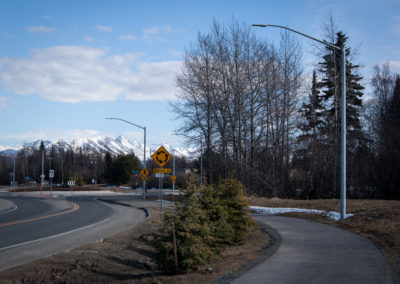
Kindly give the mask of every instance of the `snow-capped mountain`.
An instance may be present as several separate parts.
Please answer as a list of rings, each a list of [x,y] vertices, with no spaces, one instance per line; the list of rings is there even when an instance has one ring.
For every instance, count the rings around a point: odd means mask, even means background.
[[[56,150],[62,148],[66,150],[72,150],[76,151],[80,149],[88,152],[97,153],[105,153],[108,151],[113,155],[126,154],[133,153],[142,160],[143,156],[143,144],[135,141],[132,141],[123,136],[120,136],[114,139],[110,137],[104,137],[82,138],[74,140],[70,142],[66,142],[62,140],[52,141],[43,141],[46,150],[50,150],[52,147]],[[28,150],[33,149],[39,149],[42,140],[40,140],[22,145],[10,146],[0,146],[0,154],[7,155],[13,155],[17,152],[23,150],[24,148]],[[174,155],[192,158],[199,156],[199,150],[195,148],[176,148],[166,144],[162,145]],[[146,157],[150,159],[150,148],[146,146]],[[155,149],[151,149],[153,153]]]

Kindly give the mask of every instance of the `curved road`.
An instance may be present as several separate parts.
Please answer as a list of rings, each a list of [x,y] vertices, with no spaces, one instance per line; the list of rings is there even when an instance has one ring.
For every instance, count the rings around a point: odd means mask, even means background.
[[[18,210],[7,213],[0,216],[0,252],[7,247],[63,233],[101,221],[109,217],[113,214],[113,209],[97,201],[92,197],[87,197],[69,198],[72,209],[78,209],[73,211],[69,208],[62,204],[51,204],[60,201],[47,201],[38,199],[19,197],[9,197],[8,199],[18,206]],[[58,212],[70,212],[66,214],[54,215]],[[46,216],[51,216],[48,218],[43,218]]]
[[[230,283],[271,283],[275,284],[284,283],[360,283],[364,284],[373,283],[392,283],[389,264],[385,256],[368,240],[357,235],[336,227],[300,219],[278,216],[256,215],[255,219],[277,230],[281,238],[281,242],[277,250],[272,256],[234,280]]]
[[[55,199],[43,200],[35,198],[7,195],[0,198],[11,201],[17,206],[17,210],[0,214],[0,271],[8,268],[63,251],[91,242],[98,241],[107,236],[112,235],[129,228],[144,220],[146,216],[142,210],[124,206],[106,204],[97,200],[95,196],[81,196],[69,197],[65,200]]]

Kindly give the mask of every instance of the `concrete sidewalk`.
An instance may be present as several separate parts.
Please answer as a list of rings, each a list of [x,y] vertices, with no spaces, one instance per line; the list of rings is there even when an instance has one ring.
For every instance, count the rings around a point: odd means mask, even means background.
[[[373,283],[393,283],[389,263],[385,255],[370,241],[350,232],[331,226],[300,219],[278,216],[258,215],[255,219],[277,230],[281,238],[281,242],[276,252],[270,257],[231,282],[232,283],[272,283],[276,284],[283,283],[358,283],[362,284]]]

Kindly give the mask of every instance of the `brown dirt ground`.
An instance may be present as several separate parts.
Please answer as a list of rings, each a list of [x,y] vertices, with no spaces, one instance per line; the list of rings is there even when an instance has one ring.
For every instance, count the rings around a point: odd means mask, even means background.
[[[288,213],[282,215],[307,219],[313,221],[336,226],[355,233],[371,240],[388,255],[396,271],[397,275],[400,275],[400,201],[392,200],[363,200],[347,199],[347,213],[353,213],[353,216],[342,221],[334,221],[325,216],[316,214],[298,213]],[[277,198],[262,198],[252,196],[247,199],[251,205],[269,207],[283,207],[298,208],[315,209],[340,212],[340,200],[336,199],[306,200],[281,199]]]
[[[215,281],[228,274],[237,270],[257,258],[257,254],[267,247],[270,241],[269,237],[258,227],[254,227],[250,237],[239,246],[227,249],[219,260],[211,263],[207,266],[199,268],[197,272],[181,275],[170,276],[161,274],[151,263],[151,257],[154,251],[142,235],[155,232],[160,228],[158,208],[149,208],[151,217],[144,222],[133,228],[126,231],[105,239],[101,242],[93,243],[59,254],[0,272],[0,283],[7,283],[209,283]],[[205,271],[209,266],[214,270],[210,273]]]

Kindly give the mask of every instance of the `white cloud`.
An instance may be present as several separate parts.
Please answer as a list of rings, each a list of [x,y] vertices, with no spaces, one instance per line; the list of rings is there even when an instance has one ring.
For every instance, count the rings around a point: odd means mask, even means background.
[[[389,61],[389,65],[392,72],[399,74],[400,74],[400,61]]]
[[[44,140],[55,141],[61,139],[68,142],[76,139],[83,138],[91,138],[99,136],[112,136],[110,135],[104,134],[96,130],[78,129],[62,130],[45,128],[47,129],[40,129],[33,131],[29,131],[20,133],[8,134],[0,137],[2,139],[6,139],[22,141],[29,141]]]
[[[7,106],[7,102],[8,98],[6,97],[2,97],[4,96],[0,97],[0,108],[5,108]]]
[[[54,18],[50,15],[44,15],[43,14],[42,19],[48,20],[52,20]]]
[[[122,40],[133,40],[137,39],[137,37],[133,35],[120,35],[118,38]]]
[[[162,41],[166,41],[166,40],[163,36],[162,38],[162,34],[169,33],[173,32],[172,28],[168,25],[164,26],[157,26],[141,30],[143,31],[143,36],[145,40],[151,43],[153,40]]]
[[[146,100],[147,98],[156,99],[171,99],[175,97],[175,78],[181,68],[181,62],[175,61],[168,61],[164,62],[143,63],[136,67],[140,70],[135,78],[135,83],[131,85],[131,90],[126,94],[126,98],[132,100]]]
[[[142,131],[127,131],[121,134],[123,135],[123,136],[128,138],[129,139],[133,141],[137,141],[138,142],[143,143],[144,136],[144,132]]]
[[[84,40],[88,42],[93,42],[94,39],[92,37],[86,36],[82,38],[84,39]]]
[[[96,28],[102,31],[107,32],[112,32],[113,30],[114,29],[110,26],[107,26],[97,25]]]
[[[56,28],[52,27],[48,27],[44,26],[40,25],[42,26],[32,26],[26,27],[26,30],[32,33],[45,33],[52,32],[56,30]]]
[[[184,53],[183,51],[171,50],[167,52],[169,53],[169,54],[173,56],[183,58],[184,54]]]
[[[14,34],[6,32],[1,32],[1,35],[5,37],[12,38],[14,38]]]
[[[144,54],[125,54],[109,56],[107,50],[81,46],[58,46],[49,48],[33,50],[28,58],[0,58],[0,82],[7,89],[21,95],[36,94],[48,100],[74,103],[82,101],[112,101],[122,96],[130,100],[157,100],[170,99],[175,96],[175,77],[181,66],[181,62],[176,61],[156,62],[146,62],[138,61]]]

